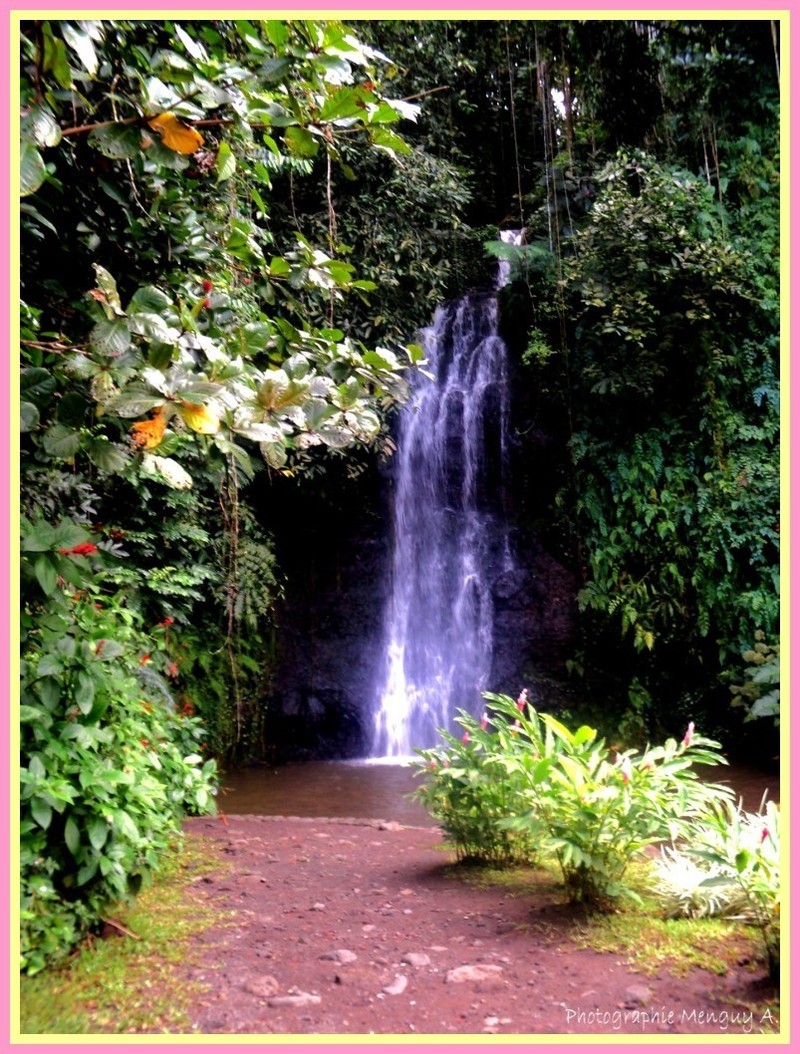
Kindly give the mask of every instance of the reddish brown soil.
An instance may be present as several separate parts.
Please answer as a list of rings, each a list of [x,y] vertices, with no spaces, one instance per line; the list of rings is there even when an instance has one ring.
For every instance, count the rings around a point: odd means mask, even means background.
[[[760,969],[743,962],[721,977],[696,968],[679,978],[664,968],[655,976],[633,972],[624,955],[579,949],[571,938],[580,929],[581,917],[550,887],[533,885],[530,892],[501,885],[478,885],[455,865],[436,828],[405,827],[384,821],[240,817],[189,820],[186,832],[211,840],[222,861],[218,874],[196,879],[196,888],[222,911],[235,910],[234,920],[202,934],[187,975],[209,987],[194,1010],[192,1032],[206,1034],[425,1035],[431,1037],[459,1034],[738,1034],[776,1031],[777,1021],[764,1012],[776,997]],[[492,967],[471,980],[448,980],[449,972],[461,966]]]

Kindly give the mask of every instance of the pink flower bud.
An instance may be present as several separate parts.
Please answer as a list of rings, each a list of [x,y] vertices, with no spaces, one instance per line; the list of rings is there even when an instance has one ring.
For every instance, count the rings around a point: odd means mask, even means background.
[[[630,782],[632,774],[632,769],[630,759],[628,756],[620,756],[618,753],[615,760],[615,765],[619,767],[621,776],[624,783]]]
[[[488,726],[488,722],[489,720],[488,715],[485,711],[481,717],[481,722],[480,722],[482,730],[486,730]]]
[[[683,747],[690,747],[692,739],[695,729],[695,723],[690,721],[688,725],[684,736],[682,742]]]
[[[468,744],[470,741],[470,737],[469,732],[465,732],[463,736],[461,738],[461,742],[464,744]]]
[[[520,712],[524,712],[525,708],[528,704],[527,689],[523,689],[518,697],[517,702],[517,707]]]
[[[762,844],[770,835],[769,829],[767,827],[763,827],[760,840]]]

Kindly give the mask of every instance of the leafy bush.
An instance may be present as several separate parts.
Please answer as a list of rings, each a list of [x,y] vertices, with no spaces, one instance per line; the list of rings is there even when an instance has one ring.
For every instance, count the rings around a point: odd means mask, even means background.
[[[620,752],[612,762],[609,749],[593,728],[583,725],[573,733],[551,715],[536,713],[523,693],[516,702],[506,696],[484,693],[497,715],[482,722],[484,728],[469,730],[470,740],[461,744],[448,736],[449,751],[420,751],[427,764],[428,785],[417,793],[461,847],[477,841],[494,849],[503,830],[556,859],[570,899],[604,907],[620,895],[636,896],[622,881],[629,863],[648,845],[684,834],[712,803],[728,801],[732,793],[727,787],[700,782],[692,766],[724,763],[715,742],[694,734],[691,724],[681,743],[669,738],[663,746]]]
[[[767,801],[758,813],[749,813],[729,801],[714,802],[706,818],[691,825],[686,842],[679,846],[665,847],[656,865],[656,891],[663,900],[668,914],[672,916],[725,915],[754,923],[761,931],[770,974],[777,977],[780,960],[780,841],[779,810],[773,801]]]
[[[459,860],[484,863],[494,867],[523,862],[531,863],[536,855],[535,845],[525,832],[510,830],[502,825],[506,818],[525,805],[520,797],[521,783],[515,774],[490,755],[497,735],[488,729],[489,719],[485,713],[480,722],[463,711],[459,711],[458,721],[466,731],[460,740],[442,731],[447,747],[417,750],[424,762],[417,772],[429,778],[413,795],[439,821]]]
[[[96,926],[113,903],[135,894],[180,834],[180,818],[186,813],[213,812],[217,764],[200,756],[204,728],[196,718],[177,712],[166,681],[170,668],[161,631],[144,632],[120,595],[106,597],[99,592],[91,565],[104,556],[83,530],[65,520],[59,526],[23,521],[24,645],[21,666],[21,858],[21,966],[30,974],[67,953],[80,937]]]

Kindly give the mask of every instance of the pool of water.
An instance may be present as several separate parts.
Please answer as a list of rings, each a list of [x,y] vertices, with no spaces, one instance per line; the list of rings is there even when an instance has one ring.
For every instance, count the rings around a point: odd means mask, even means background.
[[[367,761],[311,761],[277,767],[257,766],[230,771],[222,776],[219,803],[220,810],[230,815],[274,815],[316,817],[349,817],[390,820],[413,826],[428,825],[434,823],[422,806],[407,797],[419,783],[415,768],[408,764]],[[778,774],[741,764],[710,768],[702,774],[713,781],[731,784],[748,811],[757,811],[765,791],[775,801],[780,799]]]

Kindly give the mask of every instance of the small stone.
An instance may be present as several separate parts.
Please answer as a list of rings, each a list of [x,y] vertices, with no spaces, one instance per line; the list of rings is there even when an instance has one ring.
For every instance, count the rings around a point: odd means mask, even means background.
[[[406,952],[401,958],[401,962],[416,967],[424,967],[430,965],[430,958],[426,953],[412,952]]]
[[[406,988],[409,980],[403,975],[396,975],[395,980],[389,985],[384,986],[382,990],[385,993],[393,996],[402,994]]]
[[[362,926],[362,932],[366,935],[377,929],[376,925],[372,924],[366,924]]]
[[[323,960],[333,961],[342,964],[354,963],[357,959],[357,954],[347,949],[338,949],[330,952],[323,953],[319,958]]]
[[[311,910],[316,911],[325,911],[326,906],[323,902],[317,902],[312,905]]]
[[[253,978],[243,984],[244,989],[254,995],[261,998],[268,998],[274,996],[278,993],[280,987],[276,979],[270,975],[265,975]]]
[[[652,1000],[652,992],[650,988],[645,985],[637,985],[631,986],[625,990],[624,998],[626,1003],[631,1003],[645,1006]]]
[[[484,986],[494,986],[502,983],[503,967],[490,964],[473,964],[465,965],[449,970],[445,977],[446,983],[456,983],[477,982]]]
[[[274,996],[268,1000],[268,1006],[275,1008],[282,1007],[296,1008],[314,1005],[321,1003],[321,997],[314,994],[303,992],[299,992],[294,994],[281,996]]]

